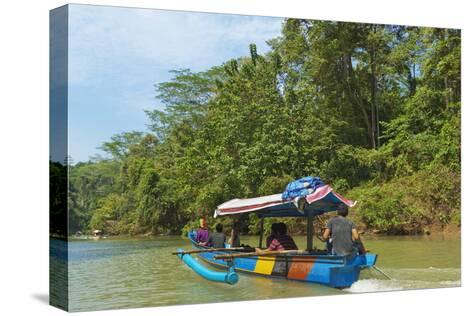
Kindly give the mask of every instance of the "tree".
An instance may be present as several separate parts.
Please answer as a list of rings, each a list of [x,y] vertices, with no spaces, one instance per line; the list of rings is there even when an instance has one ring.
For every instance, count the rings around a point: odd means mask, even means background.
[[[360,220],[369,227],[392,233],[417,232],[421,225],[459,223],[460,141],[460,30],[340,22],[287,19],[282,28],[281,36],[267,41],[272,48],[265,54],[260,54],[256,45],[250,43],[248,54],[201,72],[184,69],[172,71],[172,79],[155,85],[158,102],[156,109],[146,111],[149,121],[148,132],[125,132],[114,136],[101,147],[111,158],[70,165],[71,177],[69,199],[73,229],[101,228],[112,234],[175,233],[189,229],[199,216],[211,217],[216,206],[229,199],[279,192],[292,179],[308,175],[318,175],[338,190],[361,200],[356,213]],[[242,217],[249,232],[257,229],[255,217]],[[296,231],[300,222],[286,220]]]

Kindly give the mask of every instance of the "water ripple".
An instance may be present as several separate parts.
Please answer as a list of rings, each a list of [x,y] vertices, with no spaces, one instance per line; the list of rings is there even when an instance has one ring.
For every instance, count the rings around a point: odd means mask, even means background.
[[[459,252],[451,251],[450,260],[441,249],[447,246],[451,249],[456,249],[456,244],[449,245],[444,243],[427,242],[422,244],[424,248],[420,249],[417,240],[409,244],[407,240],[376,240],[368,244],[380,254],[380,267],[387,273],[392,276],[394,280],[386,280],[376,271],[363,271],[361,279],[350,288],[342,291],[315,284],[239,274],[241,280],[234,286],[211,282],[201,278],[171,253],[178,248],[190,248],[187,240],[176,237],[158,237],[160,238],[87,241],[74,241],[69,244],[69,284],[70,310],[76,311],[96,310],[181,304],[188,304],[291,297],[331,295],[365,292],[398,290],[420,288],[449,287],[460,285]],[[256,244],[257,238],[242,238],[242,242]],[[424,265],[427,257],[431,265]],[[304,242],[297,238],[298,243]],[[413,249],[408,248],[412,243]]]

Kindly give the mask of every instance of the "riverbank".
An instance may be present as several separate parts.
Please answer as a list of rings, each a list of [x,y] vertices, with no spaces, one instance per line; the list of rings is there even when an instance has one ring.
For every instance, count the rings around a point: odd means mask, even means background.
[[[430,235],[441,235],[439,234],[448,235],[461,235],[461,226],[454,224],[450,224],[442,226],[443,225],[432,225],[424,227],[421,229],[407,230],[407,229],[402,232],[394,233],[387,233],[383,231],[378,229],[374,229],[360,228],[359,233],[363,235],[376,236],[378,235],[383,236],[407,236]]]
[[[384,232],[374,229],[359,229],[359,233],[363,238],[368,237],[372,238],[389,237],[401,237],[430,236],[434,237],[443,236],[449,238],[461,238],[461,227],[452,224],[442,227],[439,225],[432,225],[425,228],[421,233],[399,234],[387,234]],[[155,234],[148,233],[142,234],[131,235],[127,234],[105,235],[100,238],[97,238],[91,235],[85,235],[79,236],[73,235],[69,236],[68,240],[89,240],[112,239],[126,239],[130,238],[145,239],[160,237],[181,237],[185,238],[184,236],[177,234]],[[301,238],[307,236],[303,233],[299,233],[297,234],[293,234],[294,237],[299,237]],[[247,234],[241,236],[252,238],[258,237],[258,235]],[[50,236],[50,238],[65,240],[65,238],[58,236]]]

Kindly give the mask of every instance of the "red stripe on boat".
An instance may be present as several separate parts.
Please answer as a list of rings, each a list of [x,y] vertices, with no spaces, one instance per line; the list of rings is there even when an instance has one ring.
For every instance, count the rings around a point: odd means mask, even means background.
[[[287,275],[288,279],[303,280],[305,280],[312,269],[313,266],[315,262],[315,257],[313,260],[303,261],[297,261],[297,259],[293,258]]]

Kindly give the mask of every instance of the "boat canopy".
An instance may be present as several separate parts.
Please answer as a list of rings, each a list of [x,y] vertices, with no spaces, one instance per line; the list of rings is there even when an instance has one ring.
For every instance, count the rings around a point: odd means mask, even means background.
[[[254,212],[260,217],[306,217],[310,215],[320,215],[328,212],[337,210],[340,205],[344,204],[351,208],[357,203],[343,197],[337,193],[327,184],[318,188],[312,193],[302,198],[298,198],[287,200],[282,200],[282,194],[277,194],[253,198],[243,199],[234,199],[219,205],[215,211],[214,217],[220,216]]]

